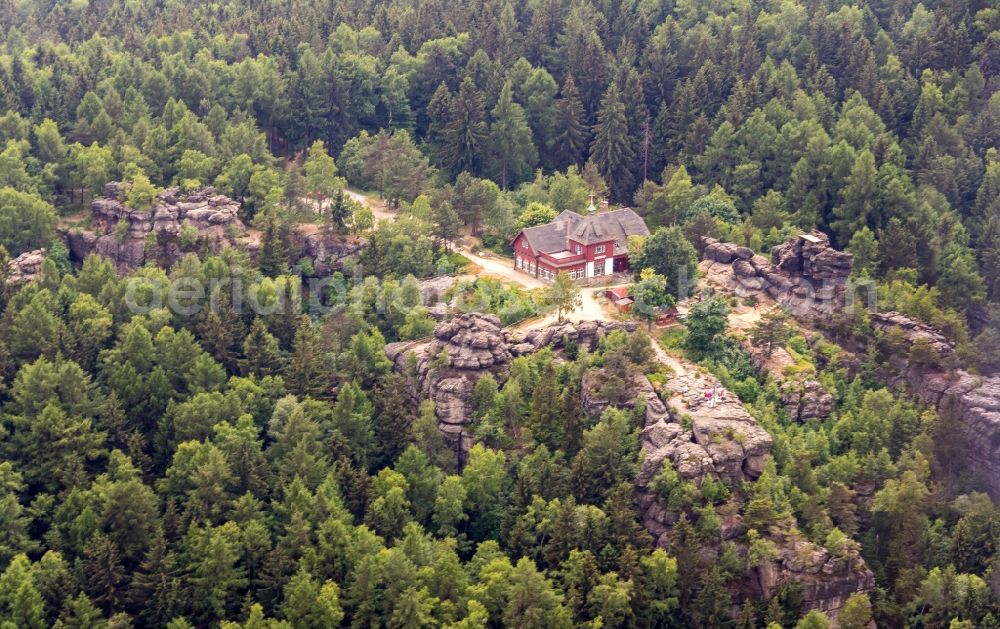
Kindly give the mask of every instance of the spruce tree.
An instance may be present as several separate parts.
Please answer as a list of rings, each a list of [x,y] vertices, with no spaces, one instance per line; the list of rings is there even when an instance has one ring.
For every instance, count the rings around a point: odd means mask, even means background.
[[[323,350],[321,338],[307,316],[302,316],[295,334],[292,352],[286,374],[286,381],[290,390],[303,398],[307,396],[318,398],[328,396],[330,391],[331,383],[331,378],[325,363],[326,358]]]
[[[503,86],[497,103],[492,112],[492,121],[489,140],[491,150],[494,174],[498,175],[502,189],[507,189],[508,183],[521,181],[528,175],[538,159],[538,154],[524,110],[519,104],[513,101],[511,83],[509,79]]]
[[[463,171],[479,172],[483,148],[488,136],[485,108],[485,100],[480,90],[469,76],[461,82],[458,94],[451,100],[447,124],[442,131],[442,151],[441,160],[444,165],[456,174]]]
[[[582,163],[587,149],[590,134],[586,126],[584,109],[572,74],[567,74],[560,96],[555,105],[556,112],[555,129],[553,140],[553,150],[557,159],[557,170]]]
[[[277,340],[268,330],[261,318],[255,318],[243,342],[243,358],[239,361],[241,373],[245,375],[255,375],[261,377],[272,375],[280,371],[284,363],[284,359]]]
[[[636,157],[623,103],[618,88],[612,83],[603,96],[598,114],[598,121],[593,130],[594,136],[590,147],[591,155],[604,179],[608,184],[613,198],[619,201],[626,202],[630,199],[635,182],[632,170]]]
[[[546,445],[550,450],[560,449],[562,443],[563,431],[561,424],[560,401],[559,391],[555,369],[551,363],[546,364],[532,393],[531,406],[527,422],[533,438],[537,443]]]

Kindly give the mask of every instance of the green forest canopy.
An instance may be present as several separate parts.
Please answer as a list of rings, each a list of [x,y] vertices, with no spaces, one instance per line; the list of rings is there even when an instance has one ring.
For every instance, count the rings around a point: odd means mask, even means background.
[[[999,512],[983,494],[970,493],[953,422],[881,388],[874,352],[859,378],[850,379],[832,349],[789,340],[838,402],[834,417],[819,426],[790,423],[774,383],[758,375],[731,337],[714,335],[697,344],[698,358],[725,379],[775,438],[774,462],[751,490],[690,486],[664,473],[662,500],[682,513],[669,550],[653,550],[632,509],[639,419],[622,410],[583,418],[577,396],[587,369],[650,370],[621,339],[560,364],[545,352],[520,362],[502,391],[486,380],[476,386],[476,445],[462,470],[442,444],[431,405],[412,408],[382,351],[386,341],[421,336],[430,324],[413,279],[450,265],[441,247],[463,224],[501,244],[519,224],[566,209],[582,210],[591,191],[637,208],[665,240],[713,234],[763,251],[798,229],[821,228],[856,255],[858,271],[880,279],[883,303],[945,328],[986,368],[1000,351],[1000,195],[1000,8],[988,2],[894,3],[572,2],[171,3],[97,1],[0,2],[0,241],[11,256],[46,245],[52,252],[38,283],[1,294],[0,622],[18,626],[337,626],[716,626],[730,621],[731,591],[775,551],[755,528],[738,532],[750,555],[723,539],[716,510],[746,498],[759,531],[790,526],[831,550],[859,547],[880,589],[849,600],[840,625],[937,626],[998,626],[996,583]],[[414,217],[373,231],[350,309],[316,322],[291,307],[263,318],[227,309],[190,318],[161,310],[135,317],[124,305],[125,284],[109,263],[92,256],[73,272],[55,240],[56,220],[74,215],[113,178],[138,182],[129,203],[146,207],[156,187],[214,185],[268,229],[295,219],[303,197],[333,201],[336,232],[349,229],[339,179],[380,194]],[[235,261],[272,294],[294,291],[287,251],[270,251],[259,271],[233,251],[136,276],[215,278]],[[767,600],[749,599],[738,615],[742,626],[822,626],[822,619],[802,614],[801,593],[793,583]],[[518,294],[496,301],[531,308]]]

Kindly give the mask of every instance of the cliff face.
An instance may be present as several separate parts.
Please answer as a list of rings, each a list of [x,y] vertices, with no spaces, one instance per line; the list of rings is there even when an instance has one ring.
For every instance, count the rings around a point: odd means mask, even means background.
[[[841,307],[844,302],[847,284],[853,261],[851,254],[833,249],[826,234],[816,232],[801,235],[787,243],[773,247],[770,260],[748,249],[731,243],[722,243],[710,237],[703,238],[703,256],[709,268],[718,265],[728,272],[724,281],[727,289],[742,297],[764,293],[782,305],[798,318],[813,321],[824,320]]]
[[[978,471],[984,485],[996,501],[1000,499],[1000,376],[978,376],[958,367],[955,349],[941,332],[897,312],[869,313],[871,324],[883,339],[895,384],[903,385],[928,404],[938,407],[952,399],[967,450],[969,468]],[[847,281],[851,268],[851,255],[833,250],[823,234],[806,234],[772,250],[771,260],[731,243],[722,243],[710,238],[704,239],[704,259],[702,266],[724,290],[741,296],[766,295],[785,307],[796,317],[821,329],[828,325],[831,317],[846,305]],[[800,422],[827,414],[826,401],[810,393],[806,383],[783,389],[783,403]]]
[[[113,261],[118,271],[123,274],[149,263],[168,268],[189,252],[218,252],[228,247],[242,248],[255,258],[259,248],[259,241],[249,233],[239,217],[240,204],[227,196],[216,194],[212,187],[184,193],[178,188],[167,188],[158,194],[150,210],[142,211],[131,209],[125,205],[128,189],[127,183],[111,182],[106,185],[103,196],[94,199],[91,206],[93,229],[68,229],[64,235],[72,259],[79,262],[93,251]],[[311,260],[314,276],[327,276],[343,267],[344,261],[355,256],[365,245],[365,240],[320,233],[307,229],[314,226],[301,226],[291,232],[291,245],[297,259],[303,257]]]
[[[641,436],[642,464],[636,480],[638,517],[660,546],[666,547],[678,513],[666,510],[650,486],[668,460],[684,479],[699,485],[708,478],[720,480],[736,490],[745,482],[752,482],[762,474],[773,443],[772,438],[714,376],[678,362],[662,396],[644,375],[635,375],[619,408],[633,408],[640,399],[646,412]],[[546,348],[561,349],[565,339],[572,339],[581,348],[594,349],[601,336],[616,328],[636,332],[634,323],[594,322],[555,324],[523,334],[503,329],[495,315],[463,314],[437,325],[432,339],[386,345],[386,352],[398,372],[407,376],[414,400],[430,399],[435,402],[439,428],[461,462],[474,441],[467,427],[471,417],[470,396],[476,380],[484,373],[492,373],[502,386],[507,379],[513,358]],[[805,608],[835,613],[853,592],[870,592],[874,587],[874,577],[853,549],[838,557],[793,533],[765,533],[777,546],[779,557],[755,569],[737,585],[743,596],[768,597],[791,580],[801,584]],[[583,378],[581,394],[582,407],[590,415],[597,415],[613,404],[602,396],[603,371],[591,370]],[[735,541],[742,537],[740,491],[734,491],[736,517],[724,526],[724,539]],[[715,388],[717,402],[711,404],[703,394]]]
[[[225,196],[215,194],[211,187],[183,194],[178,188],[167,188],[158,194],[151,209],[145,211],[135,210],[124,205],[128,190],[127,184],[112,182],[105,186],[104,195],[93,200],[91,207],[94,228],[90,230],[77,229],[69,230],[65,236],[72,259],[80,261],[93,251],[112,260],[120,273],[125,273],[151,262],[164,267],[169,267],[189,251],[199,251],[203,245],[216,252],[225,247],[239,244],[246,230],[238,217],[239,204]]]
[[[890,347],[890,364],[899,375],[898,380],[905,383],[911,391],[927,403],[937,408],[953,401],[966,447],[968,469],[975,470],[994,500],[1000,500],[1000,376],[995,375],[988,377],[972,374],[965,370],[951,367],[956,358],[955,349],[939,331],[896,312],[871,314],[872,326],[882,332]],[[913,356],[913,348],[920,345],[922,358],[918,360]]]
[[[432,339],[426,341],[391,343],[385,347],[386,354],[393,362],[397,371],[410,377],[412,384],[410,394],[413,399],[429,399],[434,401],[439,428],[460,462],[464,461],[473,441],[468,428],[472,413],[470,398],[475,383],[484,373],[491,373],[501,385],[506,382],[513,357],[535,352],[543,347],[561,348],[565,338],[573,340],[582,348],[593,349],[602,335],[613,329],[635,330],[635,323],[608,323],[604,322],[558,323],[525,333],[513,332],[502,328],[498,317],[488,314],[471,313],[457,315],[453,319],[439,323],[435,328]]]
[[[685,369],[666,383],[667,402],[647,403],[646,425],[642,433],[643,463],[637,479],[637,503],[642,523],[661,547],[669,547],[671,527],[680,515],[666,509],[652,490],[651,483],[668,459],[682,478],[699,486],[707,478],[718,479],[736,491],[743,482],[754,482],[763,472],[773,444],[772,438],[746,410],[735,395],[725,389],[714,376],[679,363],[674,368]],[[856,550],[846,548],[839,556],[803,538],[789,522],[760,533],[776,545],[777,557],[753,569],[750,579],[738,583],[740,594],[760,599],[770,598],[786,583],[795,582],[802,588],[804,610],[822,610],[834,617],[850,595],[857,592],[872,592],[875,586],[874,576]],[[723,540],[736,542],[743,552],[749,551],[741,540],[744,529],[742,523],[743,498],[734,490],[731,504],[733,516],[727,518],[722,527]],[[706,391],[715,393],[716,403],[705,398]],[[691,430],[684,428],[689,421]]]

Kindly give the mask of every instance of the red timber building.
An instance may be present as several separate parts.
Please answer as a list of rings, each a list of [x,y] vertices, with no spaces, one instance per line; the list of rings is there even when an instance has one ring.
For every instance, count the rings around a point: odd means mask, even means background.
[[[551,223],[523,229],[512,242],[515,269],[545,280],[552,280],[558,272],[567,272],[572,279],[584,281],[629,270],[628,243],[629,236],[647,236],[649,231],[643,219],[630,208],[597,213],[593,210],[585,216],[569,210],[564,211]]]

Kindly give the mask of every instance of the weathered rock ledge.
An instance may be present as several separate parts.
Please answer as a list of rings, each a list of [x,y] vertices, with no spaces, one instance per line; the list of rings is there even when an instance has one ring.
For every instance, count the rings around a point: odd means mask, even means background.
[[[763,293],[778,302],[799,318],[813,321],[826,319],[843,305],[846,294],[846,288],[853,261],[851,254],[833,249],[826,234],[814,232],[801,235],[785,244],[775,246],[771,251],[771,259],[754,253],[752,249],[706,237],[702,240],[703,250],[702,269],[712,272],[717,265],[728,271],[725,280],[727,290],[741,296],[749,296]]]
[[[978,472],[986,489],[996,500],[1000,500],[1000,376],[977,376],[959,367],[955,348],[940,331],[897,312],[873,312],[868,315],[872,326],[882,340],[897,385],[906,385],[917,397],[937,408],[953,399],[963,437],[966,441],[969,468]],[[792,315],[821,329],[829,325],[832,316],[842,310],[847,302],[847,282],[852,262],[850,254],[832,249],[825,234],[802,234],[788,243],[774,247],[769,260],[747,248],[709,238],[703,239],[704,259],[701,265],[725,290],[741,296],[767,295],[789,310]],[[792,415],[802,421],[823,417],[828,403],[822,395],[814,396],[808,392],[816,387],[806,382],[790,385],[783,392],[783,402]]]
[[[386,355],[393,361],[398,372],[409,376],[413,384],[409,393],[414,400],[424,398],[432,400],[435,404],[438,426],[461,462],[472,445],[472,436],[466,427],[471,420],[471,393],[477,379],[485,373],[492,373],[501,386],[506,380],[514,357],[532,353],[544,347],[561,348],[568,339],[582,348],[593,349],[603,335],[615,329],[634,331],[637,325],[631,322],[599,322],[557,323],[524,333],[502,329],[498,316],[468,312],[436,325],[432,339],[388,344],[385,349]]]
[[[260,244],[249,234],[239,216],[240,204],[227,196],[216,194],[211,186],[186,193],[175,187],[165,189],[158,194],[151,209],[142,211],[129,208],[125,204],[129,188],[127,183],[111,182],[106,185],[102,196],[95,198],[91,205],[92,229],[68,228],[62,232],[72,259],[78,263],[93,251],[111,260],[122,275],[151,262],[167,269],[188,252],[218,252],[228,247],[242,248],[255,258]],[[329,276],[333,271],[342,269],[345,261],[356,256],[367,243],[364,239],[317,232],[308,225],[292,229],[289,238],[295,261],[304,257],[311,261],[314,276]]]

